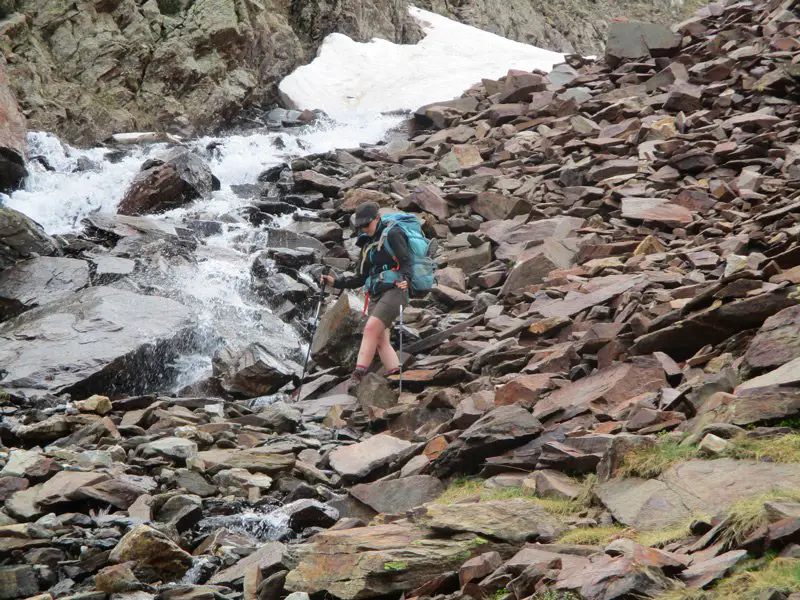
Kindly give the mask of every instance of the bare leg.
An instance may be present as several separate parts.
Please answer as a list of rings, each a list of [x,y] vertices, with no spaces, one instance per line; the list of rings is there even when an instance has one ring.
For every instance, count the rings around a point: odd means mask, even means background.
[[[399,366],[400,362],[397,354],[391,345],[389,328],[386,328],[378,343],[378,352],[385,369],[388,373]]]
[[[365,325],[362,339],[357,359],[357,365],[365,367],[369,367],[374,357],[382,336],[386,330],[384,325],[377,317],[370,317]]]

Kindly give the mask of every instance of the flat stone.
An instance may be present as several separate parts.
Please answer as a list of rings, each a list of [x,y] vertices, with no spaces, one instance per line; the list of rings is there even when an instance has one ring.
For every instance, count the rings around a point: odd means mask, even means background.
[[[626,197],[622,198],[622,217],[639,221],[659,223],[669,227],[682,227],[690,224],[693,220],[692,212],[684,207],[664,199],[656,198],[647,198]]]
[[[796,489],[800,483],[800,464],[781,464],[729,459],[693,460],[672,466],[656,479],[644,480],[636,478],[610,480],[597,486],[596,492],[601,501],[620,523],[644,530],[658,529],[676,525],[694,515],[720,512],[738,500],[762,494],[765,489],[788,490]]]
[[[476,543],[479,537],[468,534],[455,539],[432,536],[427,529],[408,522],[401,522],[342,530],[330,530],[317,534],[312,541],[292,547],[292,554],[298,566],[287,575],[285,587],[289,591],[300,591],[313,594],[323,591],[343,600],[363,600],[391,595],[415,589],[445,571],[457,569],[478,545],[482,551],[492,551],[493,543]]]
[[[393,462],[408,452],[414,446],[409,442],[405,441],[384,433],[373,436],[357,444],[338,448],[331,453],[330,458],[331,467],[343,477],[349,480],[358,480],[367,477],[374,471]]]
[[[445,488],[439,479],[426,475],[415,475],[407,477],[353,486],[349,491],[350,495],[380,513],[400,514],[429,502],[440,496]]]
[[[557,538],[564,530],[564,526],[559,520],[531,501],[519,499],[473,503],[441,504],[428,504],[416,518],[432,529],[450,534],[468,532],[517,544],[536,540],[547,541]]]
[[[554,392],[536,404],[533,409],[534,416],[543,420],[559,413],[561,420],[588,411],[601,411],[605,414],[613,413],[621,409],[630,400],[643,393],[657,391],[666,385],[666,378],[662,367],[654,358],[636,363],[619,363],[598,371],[590,376],[569,384]]]
[[[0,321],[12,318],[30,309],[67,298],[75,292],[89,285],[89,267],[86,261],[71,258],[51,257],[40,257],[21,262],[10,268],[0,272]]]
[[[800,326],[800,306],[792,306],[781,311],[767,319],[749,345],[745,354],[745,362],[750,369],[757,370],[774,369],[800,357],[800,337],[796,334]]]

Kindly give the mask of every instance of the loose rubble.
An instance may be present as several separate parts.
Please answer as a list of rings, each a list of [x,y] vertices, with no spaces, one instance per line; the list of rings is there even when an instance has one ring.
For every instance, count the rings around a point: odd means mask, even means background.
[[[141,375],[153,366],[134,329],[103,311],[117,303],[169,302],[104,285],[80,290],[96,272],[71,268],[80,240],[60,240],[70,257],[52,259],[57,243],[8,211],[0,216],[20,233],[1,249],[4,286],[0,330],[3,397],[0,466],[0,597],[99,600],[191,599],[300,600],[323,593],[345,600],[392,597],[446,600],[529,599],[727,598],[798,598],[800,584],[773,577],[800,560],[800,405],[797,331],[800,197],[799,21],[796,2],[711,4],[675,28],[616,22],[603,62],[571,57],[550,74],[511,72],[499,81],[484,80],[456,101],[423,107],[409,120],[410,139],[302,158],[262,173],[246,218],[269,225],[272,215],[312,208],[276,234],[253,268],[254,287],[283,318],[300,320],[313,304],[314,282],[324,266],[347,271],[357,255],[348,216],[362,200],[417,213],[438,245],[439,284],[427,298],[414,298],[405,314],[403,393],[377,372],[350,396],[345,383],[359,337],[362,303],[354,293],[330,299],[311,349],[313,368],[296,398],[300,357],[261,343],[215,355],[213,377],[167,397]],[[86,222],[97,255],[159,243],[194,245],[199,238],[140,216],[93,215]],[[192,329],[189,317],[176,302],[159,309],[163,321],[147,322],[167,347]],[[49,330],[52,318],[107,341],[104,353],[81,354],[81,337],[68,347]],[[31,261],[70,276],[29,290]],[[78,322],[69,302],[92,306]]]

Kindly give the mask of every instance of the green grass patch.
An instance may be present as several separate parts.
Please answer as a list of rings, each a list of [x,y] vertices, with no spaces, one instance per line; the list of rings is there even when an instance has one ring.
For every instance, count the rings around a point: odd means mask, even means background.
[[[784,491],[776,490],[765,494],[743,499],[731,505],[725,513],[725,517],[729,522],[722,535],[722,540],[732,546],[741,544],[760,528],[768,524],[768,519],[764,505],[765,502],[777,500],[800,501],[800,490]]]
[[[690,524],[695,519],[691,519],[676,526],[652,531],[640,531],[635,534],[634,540],[641,545],[649,547],[662,547],[668,544],[691,537]]]
[[[571,592],[559,591],[555,591],[551,590],[534,594],[531,598],[531,600],[580,600],[581,597]]]
[[[384,563],[383,568],[384,572],[394,573],[398,573],[408,571],[409,567],[405,561],[391,561]]]
[[[657,477],[673,465],[698,457],[698,450],[696,446],[690,445],[683,446],[671,439],[660,440],[655,446],[636,448],[624,456],[622,465],[617,474],[623,477],[639,477],[648,479]]]
[[[589,545],[596,546],[605,545],[618,538],[623,537],[627,537],[625,534],[627,530],[623,527],[619,526],[609,526],[605,527],[582,527],[567,532],[559,538],[558,543],[565,544]]]
[[[572,515],[585,510],[591,507],[592,491],[596,476],[592,474],[582,480],[583,490],[579,497],[574,500],[547,498],[541,498],[534,495],[532,491],[522,487],[511,487],[499,489],[490,489],[485,487],[483,479],[462,477],[454,480],[442,494],[432,502],[439,504],[452,504],[472,498],[477,498],[482,502],[497,500],[505,500],[522,499],[538,505],[548,513],[558,516]]]
[[[746,460],[764,460],[781,463],[800,463],[800,434],[791,433],[772,439],[755,439],[742,435],[731,440],[727,449],[725,455],[732,458]]]
[[[773,555],[768,555],[760,559],[748,560],[737,567],[732,575],[718,582],[716,586],[708,590],[677,589],[660,596],[658,600],[759,600],[765,592],[775,591],[787,594],[800,592],[800,560],[777,558]]]

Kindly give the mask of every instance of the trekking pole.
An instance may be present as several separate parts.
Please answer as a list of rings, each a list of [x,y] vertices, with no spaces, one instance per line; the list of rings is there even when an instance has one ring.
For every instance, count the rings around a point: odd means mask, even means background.
[[[314,322],[312,328],[311,341],[310,339],[308,350],[305,358],[299,386],[297,391],[296,400],[299,401],[301,397],[301,393],[304,380],[308,363],[310,358],[311,350],[318,325],[321,308],[325,297],[325,283],[323,279],[320,295],[315,311]],[[323,274],[327,274],[327,269]]]
[[[404,306],[406,294],[403,290],[403,300],[401,303],[399,311],[399,354],[400,352],[399,361],[399,389],[398,393],[402,395],[403,371],[403,359],[402,355],[403,349],[403,334],[404,312]]]

